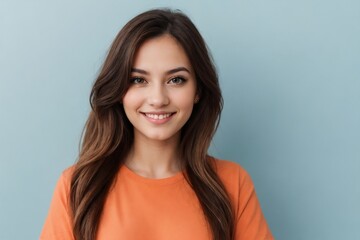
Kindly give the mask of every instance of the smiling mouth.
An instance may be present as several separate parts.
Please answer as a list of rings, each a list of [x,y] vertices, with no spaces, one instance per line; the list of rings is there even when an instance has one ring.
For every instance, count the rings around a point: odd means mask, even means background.
[[[156,120],[160,120],[165,119],[170,117],[174,114],[176,113],[167,113],[161,114],[147,113],[143,113],[146,117]]]

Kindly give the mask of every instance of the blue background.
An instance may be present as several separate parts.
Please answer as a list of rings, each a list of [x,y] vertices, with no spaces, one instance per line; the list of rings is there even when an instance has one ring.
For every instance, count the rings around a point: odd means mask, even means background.
[[[192,18],[208,43],[218,67],[225,103],[222,120],[210,152],[218,157],[237,161],[246,168],[253,178],[264,213],[276,239],[360,239],[360,0],[274,0],[210,1],[82,1],[0,0],[0,239],[37,239],[45,219],[55,184],[62,170],[73,163],[76,159],[81,132],[89,110],[88,98],[91,87],[108,48],[120,28],[133,16],[150,8],[167,6],[181,9]]]

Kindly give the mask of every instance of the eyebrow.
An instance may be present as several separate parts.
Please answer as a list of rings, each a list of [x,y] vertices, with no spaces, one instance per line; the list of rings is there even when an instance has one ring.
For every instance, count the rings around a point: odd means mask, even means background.
[[[183,71],[190,73],[190,72],[187,68],[183,67],[178,67],[167,71],[166,74],[173,74],[178,72]],[[134,68],[133,69],[132,67],[131,72],[141,73],[140,74],[148,75],[149,73],[146,71],[142,69]]]

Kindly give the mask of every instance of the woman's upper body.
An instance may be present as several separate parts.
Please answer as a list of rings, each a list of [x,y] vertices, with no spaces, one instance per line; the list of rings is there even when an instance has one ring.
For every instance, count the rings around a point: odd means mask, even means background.
[[[217,126],[222,108],[222,97],[216,71],[203,38],[189,18],[180,12],[167,10],[150,10],[135,17],[126,24],[116,37],[110,49],[101,71],[92,89],[90,100],[92,109],[86,124],[79,157],[75,165],[60,178],[42,235],[43,239],[75,239],[79,240],[112,239],[211,239],[218,240],[245,239],[271,239],[271,233],[262,214],[250,177],[239,165],[225,161],[214,161],[206,154]]]
[[[211,239],[211,232],[205,218],[198,200],[192,189],[185,179],[183,173],[179,172],[170,177],[159,179],[147,178],[137,174],[124,165],[119,170],[116,180],[107,197],[101,217],[96,239],[103,239],[110,240],[114,239],[151,240],[181,240],[186,239],[207,240]],[[235,215],[235,240],[254,240],[273,239],[271,232],[262,213],[260,205],[255,192],[253,183],[247,172],[238,164],[223,160],[215,160],[216,170],[224,184],[230,196]],[[72,168],[68,168],[61,176],[58,182],[44,227],[41,234],[40,240],[52,240],[73,239],[72,224],[69,202],[70,183]]]

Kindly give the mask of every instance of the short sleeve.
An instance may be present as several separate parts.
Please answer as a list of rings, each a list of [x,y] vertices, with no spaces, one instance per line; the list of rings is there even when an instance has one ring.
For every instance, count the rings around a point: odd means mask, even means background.
[[[241,169],[239,194],[238,199],[238,209],[236,219],[236,226],[235,239],[238,240],[270,240],[274,239],[268,226],[265,218],[262,212],[261,207],[256,194],[255,190],[254,185],[250,176],[245,170]]]
[[[71,178],[70,169],[68,169],[63,172],[58,181],[56,186],[50,206],[48,214],[46,219],[40,236],[40,240],[75,240],[72,232],[72,227],[71,214],[69,204],[70,176]]]
[[[222,180],[232,202],[235,216],[235,240],[272,240],[274,239],[268,226],[265,218],[262,212],[260,204],[258,200],[252,180],[249,174],[237,163],[225,160],[216,160],[216,166],[217,172]]]

